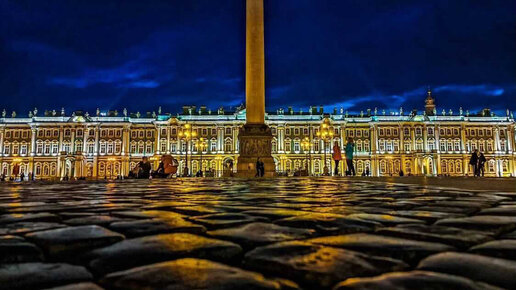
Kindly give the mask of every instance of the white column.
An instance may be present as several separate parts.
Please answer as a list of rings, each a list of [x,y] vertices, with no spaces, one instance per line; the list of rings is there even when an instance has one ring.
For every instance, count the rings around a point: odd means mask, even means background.
[[[37,130],[36,128],[32,128],[31,131],[31,149],[30,156],[35,156],[36,150],[36,140]],[[3,151],[2,152],[3,154]]]
[[[64,133],[62,125],[59,129],[59,142],[58,146],[59,150],[59,155],[63,150],[63,137]]]
[[[87,138],[89,134],[89,131],[87,127],[84,127],[83,130],[83,143],[82,154],[85,155],[86,155],[87,151]]]
[[[495,130],[495,152],[498,153],[499,153],[501,149],[500,148],[500,141],[499,130],[497,126],[494,130]]]
[[[166,137],[167,147],[167,151],[166,149],[167,154],[171,154],[170,145],[170,130],[171,130],[170,126],[167,126],[166,129],[167,136]]]
[[[71,130],[71,153],[74,154],[75,154],[76,150],[75,145],[75,133],[76,129],[74,128],[72,129]]]
[[[0,130],[0,157],[4,156],[3,155],[3,146],[4,140],[5,128],[2,128],[1,132]],[[1,167],[2,165],[0,162],[0,175],[2,174],[1,170],[3,169]]]
[[[161,154],[161,126],[156,126],[157,130],[157,135],[156,133],[157,139],[156,144],[157,144],[155,152],[157,153],[155,154]]]
[[[97,127],[93,130],[95,130],[95,140],[94,155],[97,156],[99,152],[99,141],[100,129],[101,128]]]

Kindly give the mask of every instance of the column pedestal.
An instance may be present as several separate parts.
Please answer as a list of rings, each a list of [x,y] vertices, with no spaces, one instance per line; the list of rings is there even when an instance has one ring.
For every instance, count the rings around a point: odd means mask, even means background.
[[[240,129],[239,136],[239,154],[237,166],[237,177],[255,177],[256,173],[256,164],[258,157],[264,164],[265,171],[263,176],[267,177],[272,177],[275,173],[275,165],[274,160],[271,154],[272,143],[272,134],[271,130],[267,125],[261,124],[246,124]]]

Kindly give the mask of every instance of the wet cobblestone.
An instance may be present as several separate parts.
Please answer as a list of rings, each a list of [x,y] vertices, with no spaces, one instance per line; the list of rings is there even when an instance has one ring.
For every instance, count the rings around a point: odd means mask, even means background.
[[[267,180],[211,179],[131,180],[118,182],[9,184],[0,184],[0,289],[56,288],[61,289],[138,289],[143,288],[202,289],[419,289],[424,285],[428,289],[516,289],[516,193],[510,192],[480,191],[346,179],[320,178],[265,179]]]

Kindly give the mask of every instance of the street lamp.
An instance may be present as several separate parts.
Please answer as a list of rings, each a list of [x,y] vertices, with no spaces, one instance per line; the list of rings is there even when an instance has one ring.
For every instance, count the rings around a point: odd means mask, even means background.
[[[323,140],[324,152],[324,165],[323,174],[325,175],[329,175],[329,169],[327,165],[326,153],[327,149],[326,145],[327,141],[332,140],[333,138],[334,132],[333,128],[330,123],[330,120],[327,118],[325,118],[322,123],[318,132],[317,131],[317,136],[321,138]]]
[[[200,169],[201,177],[203,177],[203,163],[202,156],[203,152],[207,147],[207,141],[206,139],[201,137],[197,142],[197,149],[199,150],[200,154]]]
[[[307,174],[309,177],[310,173],[311,163],[309,158],[311,149],[311,143],[309,139],[309,137],[304,137],[304,138],[301,143],[302,146],[306,156],[307,162]]]
[[[190,143],[188,142],[197,136],[197,132],[192,130],[192,126],[189,124],[185,124],[183,128],[178,134],[179,138],[183,138],[186,142],[186,146],[185,165],[185,170],[184,174],[186,174],[186,176],[189,176],[188,157],[188,152]]]

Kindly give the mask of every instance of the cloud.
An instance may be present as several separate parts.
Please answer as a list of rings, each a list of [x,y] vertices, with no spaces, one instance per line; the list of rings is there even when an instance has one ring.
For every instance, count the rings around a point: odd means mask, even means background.
[[[378,108],[384,108],[396,110],[406,104],[412,104],[418,102],[422,104],[426,94],[427,87],[420,87],[397,94],[384,94],[380,93],[353,97],[349,97],[343,96],[344,101],[325,104],[329,107],[342,108],[355,112],[367,109],[365,106],[376,102]],[[514,86],[509,86],[506,88],[499,86],[483,84],[473,85],[468,85],[448,84],[446,85],[442,85],[431,88],[435,98],[435,96],[439,97],[439,94],[448,96],[451,94],[457,99],[474,95],[481,96],[490,96],[495,97],[502,96],[506,91],[506,89],[514,89]]]
[[[152,80],[140,80],[142,81],[137,81],[124,84],[123,84],[119,87],[136,88],[156,88],[160,86],[160,83]]]
[[[476,94],[488,96],[501,96],[506,91],[502,87],[483,84],[477,85],[463,85],[452,84],[446,85],[436,87],[433,91],[438,93],[439,92],[453,92],[471,94]]]

